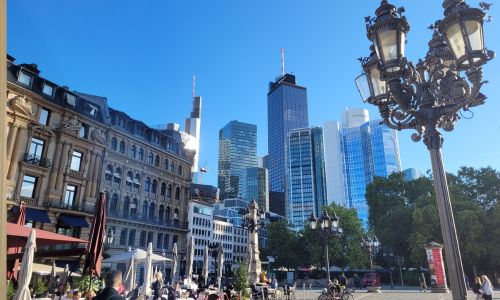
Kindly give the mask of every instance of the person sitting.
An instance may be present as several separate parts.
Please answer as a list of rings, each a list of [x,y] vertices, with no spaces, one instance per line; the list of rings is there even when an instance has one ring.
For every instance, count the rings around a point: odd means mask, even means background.
[[[122,281],[122,275],[121,271],[115,270],[117,271],[111,271],[106,274],[104,279],[106,287],[104,289],[98,296],[94,297],[94,300],[123,300],[124,298],[119,294],[118,294],[117,290],[119,286]]]
[[[267,273],[264,271],[262,271],[259,276],[259,279],[260,283],[269,284],[272,282],[267,278]]]

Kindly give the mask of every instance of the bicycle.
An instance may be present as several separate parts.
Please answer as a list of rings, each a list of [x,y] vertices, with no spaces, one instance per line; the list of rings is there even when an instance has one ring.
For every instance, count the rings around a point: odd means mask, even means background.
[[[339,291],[334,290],[336,289],[328,288],[330,289],[325,289],[322,293],[318,298],[318,300],[354,300],[354,297],[351,292],[347,289],[342,289]]]

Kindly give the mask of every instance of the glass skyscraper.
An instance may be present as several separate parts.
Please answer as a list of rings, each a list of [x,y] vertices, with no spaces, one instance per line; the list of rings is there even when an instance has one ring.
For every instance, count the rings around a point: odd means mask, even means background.
[[[338,122],[329,122],[328,130],[325,134],[325,151],[329,157],[325,164],[327,179],[328,195],[344,192],[346,197],[337,196],[341,199],[330,199],[338,204],[348,206],[356,209],[359,218],[367,225],[368,219],[368,209],[365,196],[367,184],[372,183],[374,176],[386,177],[395,172],[401,172],[401,165],[397,135],[395,131],[382,124],[380,119],[369,121],[368,111],[361,109],[348,109],[343,114],[341,127]],[[341,164],[342,169],[338,170]]]
[[[287,218],[294,229],[301,230],[312,212],[317,216],[321,215],[323,206],[327,204],[324,159],[323,139],[322,128],[317,127],[308,128],[292,130],[288,136],[288,181],[289,187],[287,190]]]
[[[220,190],[221,199],[242,197],[246,192],[246,176],[247,168],[257,167],[258,163],[257,150],[257,129],[256,125],[244,123],[236,121],[231,121],[219,131],[219,151],[218,174],[218,186]]]
[[[277,78],[276,82],[270,82],[267,96],[268,112],[268,152],[269,184],[270,191],[274,192],[285,193],[287,185],[286,180],[287,160],[286,156],[287,152],[287,138],[290,131],[299,128],[305,128],[309,126],[308,121],[307,91],[305,87],[300,86],[296,84],[295,76],[290,74],[286,74]],[[285,197],[273,197],[273,199],[285,199]],[[270,204],[271,207],[281,206]]]
[[[265,211],[269,211],[269,200],[268,169],[261,167],[255,167],[251,168],[246,168],[246,193],[245,200],[250,201],[255,200],[260,208],[264,209]]]

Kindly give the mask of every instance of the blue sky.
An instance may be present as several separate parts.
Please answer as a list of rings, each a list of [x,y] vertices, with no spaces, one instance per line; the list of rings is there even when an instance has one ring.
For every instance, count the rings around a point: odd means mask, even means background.
[[[364,16],[373,15],[380,1],[355,0],[347,1],[317,0],[313,1],[277,0],[236,1],[232,0],[181,0],[159,1],[98,0],[76,1],[59,0],[45,1],[17,0],[8,2],[8,52],[16,58],[18,63],[37,63],[44,77],[75,90],[107,97],[111,106],[151,125],[173,122],[183,124],[191,108],[191,81],[194,74],[197,78],[197,94],[203,96],[203,107],[200,164],[206,163],[208,170],[203,182],[217,185],[217,148],[218,130],[233,119],[258,125],[258,154],[267,154],[267,124],[266,95],[269,81],[280,75],[280,48],[285,48],[285,69],[297,76],[298,83],[308,88],[310,125],[322,125],[324,121],[339,119],[341,111],[348,107],[369,108],[372,119],[377,117],[377,110],[361,102],[353,80],[361,72],[357,58],[368,55],[369,42],[366,38]],[[453,172],[463,165],[478,167],[489,165],[500,170],[500,57],[486,65],[484,79],[491,81],[482,91],[489,97],[485,106],[474,108],[474,118],[460,120],[453,133],[445,133],[444,156],[446,169]],[[414,61],[425,55],[432,32],[425,28],[442,16],[441,1],[398,1],[393,4],[405,6],[411,27],[407,45],[407,56]],[[403,168],[414,167],[422,171],[430,170],[430,158],[423,143],[414,144],[410,139],[411,132],[401,132],[399,138]],[[489,49],[500,51],[500,26],[496,20],[485,25],[486,44]],[[495,17],[500,15],[500,4],[496,2],[489,13]],[[469,4],[477,6],[479,1],[469,0]]]

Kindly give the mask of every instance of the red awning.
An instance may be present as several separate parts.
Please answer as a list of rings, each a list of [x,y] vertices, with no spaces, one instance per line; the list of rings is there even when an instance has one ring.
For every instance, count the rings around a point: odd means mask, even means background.
[[[88,243],[88,241],[75,238],[51,232],[39,229],[35,229],[36,231],[36,243],[37,247],[48,245],[64,244],[77,243]],[[26,244],[29,235],[32,229],[25,226],[7,222],[7,248],[20,247],[24,247]]]

